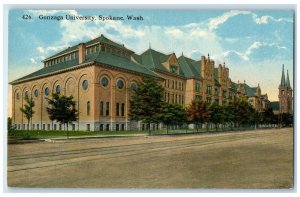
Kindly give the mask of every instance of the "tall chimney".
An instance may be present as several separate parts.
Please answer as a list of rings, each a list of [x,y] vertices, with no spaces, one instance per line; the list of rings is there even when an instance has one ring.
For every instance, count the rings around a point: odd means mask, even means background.
[[[79,53],[79,64],[82,64],[85,60],[85,50],[86,48],[84,43],[80,43],[78,46],[79,51],[78,55]]]

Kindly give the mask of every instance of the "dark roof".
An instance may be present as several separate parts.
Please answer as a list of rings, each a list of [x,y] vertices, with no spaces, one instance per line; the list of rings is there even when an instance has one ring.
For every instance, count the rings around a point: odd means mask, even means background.
[[[105,52],[102,52],[100,51],[94,61],[98,63],[100,63],[113,66],[118,68],[135,72],[138,72],[147,75],[159,78],[162,78],[150,70],[145,66],[137,63],[126,57],[120,56],[113,54]]]
[[[149,49],[145,51],[145,52],[140,55],[138,55],[134,54],[133,56],[136,60],[137,61],[142,64],[152,69],[156,69],[158,70],[170,72],[160,63],[166,62],[169,57],[169,56],[162,53],[149,48]]]
[[[270,102],[269,104],[269,108],[273,109],[274,112],[275,110],[278,111],[279,109],[279,102],[277,101],[275,102]]]
[[[94,62],[96,63],[105,64],[113,67],[130,71],[137,72],[150,76],[161,78],[161,77],[156,74],[148,69],[144,66],[134,62],[130,58],[115,54],[112,54],[107,52],[97,51],[99,52],[87,55],[86,56],[86,60],[82,63],[90,63]],[[15,83],[19,81],[36,77],[46,74],[50,74],[55,72],[58,71],[78,66],[78,58],[75,59],[56,64],[51,66],[45,67],[37,71],[18,79],[10,83]]]
[[[122,44],[120,44],[111,40],[107,38],[104,35],[100,34],[102,35],[98,37],[85,43],[86,46],[96,44],[96,43],[105,44],[118,48],[127,50],[128,51],[132,52],[131,50],[127,48]],[[78,50],[78,45],[73,45],[75,46],[69,47],[66,49],[47,58],[46,59],[46,60],[52,58],[53,58],[72,51]]]
[[[255,96],[256,91],[257,87],[251,87],[248,85],[244,83],[243,85],[245,89],[247,95],[251,97]]]
[[[196,61],[183,56],[180,56],[178,59],[179,64],[184,76],[187,78],[195,78],[199,80],[201,79],[201,75],[199,71],[202,69],[200,69],[201,65],[199,61],[198,62]],[[196,68],[199,67],[198,69]],[[196,65],[198,66],[195,66]]]
[[[231,82],[231,83],[230,87],[234,90],[237,91],[238,85],[237,83]]]

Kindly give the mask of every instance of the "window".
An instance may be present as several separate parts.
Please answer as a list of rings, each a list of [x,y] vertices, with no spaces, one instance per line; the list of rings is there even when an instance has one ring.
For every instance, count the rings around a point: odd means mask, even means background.
[[[101,81],[101,85],[104,87],[107,87],[109,82],[108,78],[105,76],[103,77],[102,77],[100,81]]]
[[[16,93],[16,98],[18,101],[20,97],[19,93]]]
[[[196,83],[195,86],[195,90],[196,92],[200,92],[200,83]]]
[[[119,131],[119,124],[116,124],[116,131]]]
[[[118,80],[117,83],[118,90],[119,89],[123,89],[124,85],[124,82],[122,80]]]
[[[207,86],[206,92],[207,94],[211,94],[211,86]]]
[[[102,117],[104,112],[103,109],[103,101],[101,101],[100,104],[100,114]]]
[[[122,103],[121,110],[121,116],[124,116],[125,112],[125,105],[126,104]]]
[[[35,124],[33,124],[32,127],[33,131],[35,128]]]
[[[88,86],[88,81],[86,80],[84,80],[82,84],[83,89],[86,90],[87,90]]]
[[[56,88],[56,93],[59,94],[60,94],[61,90],[60,85],[57,85]]]
[[[100,131],[103,131],[103,124],[100,124]]]
[[[38,97],[39,93],[37,89],[34,91],[35,98],[36,97]]]
[[[106,102],[106,116],[109,116],[109,102]]]
[[[50,124],[47,124],[47,130],[50,130]]]
[[[87,131],[90,131],[90,124],[87,124]]]
[[[25,98],[28,97],[28,91],[26,91],[25,94]]]
[[[108,124],[106,124],[106,131],[109,131],[110,129],[110,125]]]
[[[57,130],[57,125],[56,124],[52,125],[54,126],[54,130]]]
[[[172,73],[176,73],[177,71],[177,65],[173,64],[172,64],[170,68],[170,70]]]
[[[72,124],[72,130],[75,131],[75,124]]]
[[[119,103],[116,103],[116,115],[119,116]]]
[[[136,91],[137,87],[137,84],[134,82],[132,82],[130,86],[130,89],[134,91]]]
[[[39,124],[37,124],[37,130],[39,130]]]
[[[124,131],[125,129],[125,125],[123,123],[121,126],[121,130]]]
[[[87,104],[87,115],[90,115],[90,101],[88,101]]]
[[[43,130],[47,129],[45,128],[45,124],[43,124]]]
[[[49,88],[47,86],[45,89],[45,95],[48,96],[49,94]]]

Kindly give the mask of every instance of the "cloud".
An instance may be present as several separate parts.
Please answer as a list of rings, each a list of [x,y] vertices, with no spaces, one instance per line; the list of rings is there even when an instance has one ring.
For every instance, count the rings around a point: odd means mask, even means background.
[[[166,29],[166,32],[164,33],[171,35],[169,36],[179,37],[183,35],[182,29],[181,31],[180,29],[173,27]]]
[[[225,23],[226,21],[232,17],[243,14],[243,15],[247,15],[252,13],[249,11],[244,11],[234,10],[230,10],[232,11],[227,12],[222,15],[221,16],[209,19],[208,24],[210,30],[214,30],[218,28],[221,24]]]
[[[283,22],[287,22],[292,23],[293,21],[293,19],[289,18],[279,18],[277,19],[271,16],[266,15],[259,17],[255,14],[252,14],[252,17],[255,23],[258,24],[268,24],[270,20],[271,21],[272,21],[276,23]]]
[[[34,58],[30,58],[31,63],[36,64],[37,63],[35,59]]]
[[[255,60],[258,58],[261,60],[267,58],[271,55],[274,56],[277,54],[281,54],[282,52],[282,50],[287,50],[287,47],[279,45],[280,44],[275,43],[271,43],[255,41],[246,49],[244,53],[236,51],[237,50],[228,50],[223,53],[224,57],[228,58],[239,59],[236,57],[238,57],[243,61],[250,61],[250,59],[254,61]],[[258,51],[258,49],[261,49],[261,51]],[[270,55],[268,56],[264,57],[266,56],[264,55]]]

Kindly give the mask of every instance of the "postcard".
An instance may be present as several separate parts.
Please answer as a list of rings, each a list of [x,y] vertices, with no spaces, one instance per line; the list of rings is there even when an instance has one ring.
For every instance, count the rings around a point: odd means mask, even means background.
[[[286,9],[268,10],[240,9],[200,9],[78,9],[74,10],[48,9],[10,9],[8,19],[8,74],[9,93],[7,125],[7,183],[9,188],[30,188],[165,189],[292,189],[294,185],[294,43],[295,11]]]

